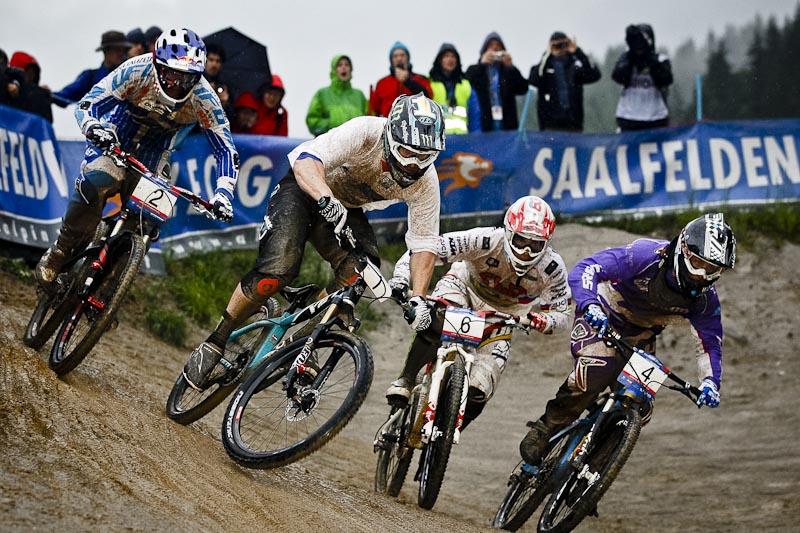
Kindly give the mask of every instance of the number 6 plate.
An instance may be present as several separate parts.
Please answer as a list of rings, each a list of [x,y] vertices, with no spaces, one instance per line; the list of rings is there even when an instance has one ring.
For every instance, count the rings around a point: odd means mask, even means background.
[[[128,201],[128,207],[137,213],[141,212],[146,216],[158,222],[164,222],[170,218],[177,200],[177,197],[158,183],[149,179],[145,176],[142,176],[133,192],[131,194]]]
[[[468,346],[478,347],[482,342],[486,324],[486,320],[482,313],[468,309],[453,307],[448,307],[446,311],[445,316],[441,339],[446,342],[453,342]]]

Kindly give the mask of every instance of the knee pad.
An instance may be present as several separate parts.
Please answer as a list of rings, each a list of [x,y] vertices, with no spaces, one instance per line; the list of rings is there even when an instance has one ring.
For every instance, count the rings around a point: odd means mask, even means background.
[[[273,295],[286,285],[284,281],[276,277],[264,274],[254,269],[247,273],[241,280],[241,285],[243,293],[250,299],[262,305]]]
[[[478,402],[486,402],[492,397],[500,380],[501,370],[491,355],[487,355],[477,354],[475,361],[471,367],[469,383],[470,389],[468,393],[473,401]]]

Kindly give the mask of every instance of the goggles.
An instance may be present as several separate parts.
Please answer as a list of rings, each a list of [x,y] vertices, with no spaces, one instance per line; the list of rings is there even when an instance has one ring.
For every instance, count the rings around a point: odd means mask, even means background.
[[[156,69],[159,81],[163,89],[170,97],[178,99],[182,98],[190,92],[200,80],[201,74],[199,73],[182,72],[163,65],[158,64]]]
[[[684,263],[687,269],[688,273],[701,279],[710,281],[718,279],[725,268],[711,263],[690,251],[687,245],[683,241],[682,246],[682,252],[684,256]]]
[[[530,256],[533,256],[543,251],[547,244],[546,240],[530,238],[514,233],[511,239],[511,245],[515,252],[520,253],[526,253]]]

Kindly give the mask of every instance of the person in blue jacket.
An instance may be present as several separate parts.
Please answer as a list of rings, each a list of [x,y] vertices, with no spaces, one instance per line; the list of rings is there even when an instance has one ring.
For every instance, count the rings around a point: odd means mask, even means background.
[[[77,102],[91,90],[93,86],[99,82],[126,60],[128,52],[133,45],[121,31],[110,30],[102,34],[100,46],[95,51],[103,51],[103,61],[99,68],[83,70],[74,81],[52,95],[53,103],[61,107],[66,107]]]
[[[736,240],[722,213],[703,215],[691,221],[674,240],[639,239],[624,247],[606,249],[580,261],[569,274],[569,283],[576,305],[576,314],[570,339],[575,368],[547,405],[545,411],[519,445],[522,458],[531,465],[539,461],[551,435],[576,419],[619,374],[626,361],[624,356],[603,341],[609,323],[630,345],[654,354],[656,337],[669,324],[688,320],[698,345],[697,354],[702,404],[711,407],[719,406],[722,371],[722,346],[723,332],[720,301],[713,285],[725,270],[733,269],[736,255]]]

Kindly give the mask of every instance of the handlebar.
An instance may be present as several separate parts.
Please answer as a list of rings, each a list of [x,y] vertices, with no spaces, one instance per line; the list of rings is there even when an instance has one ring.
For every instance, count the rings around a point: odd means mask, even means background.
[[[669,379],[677,383],[677,386],[669,385],[665,385],[670,389],[679,392],[691,400],[699,409],[702,405],[699,400],[701,394],[700,390],[674,373],[665,365],[665,369]],[[628,351],[632,352],[638,349],[626,341],[613,327],[608,325],[603,336],[606,340]]]
[[[191,203],[195,210],[216,221],[217,219],[212,210],[212,204],[200,196],[187,189],[172,184],[165,179],[155,174],[142,163],[132,154],[121,149],[120,145],[116,144],[103,151],[104,155],[108,156],[114,161],[117,166],[130,168],[149,179],[157,182],[163,187],[178,196],[183,198]]]

